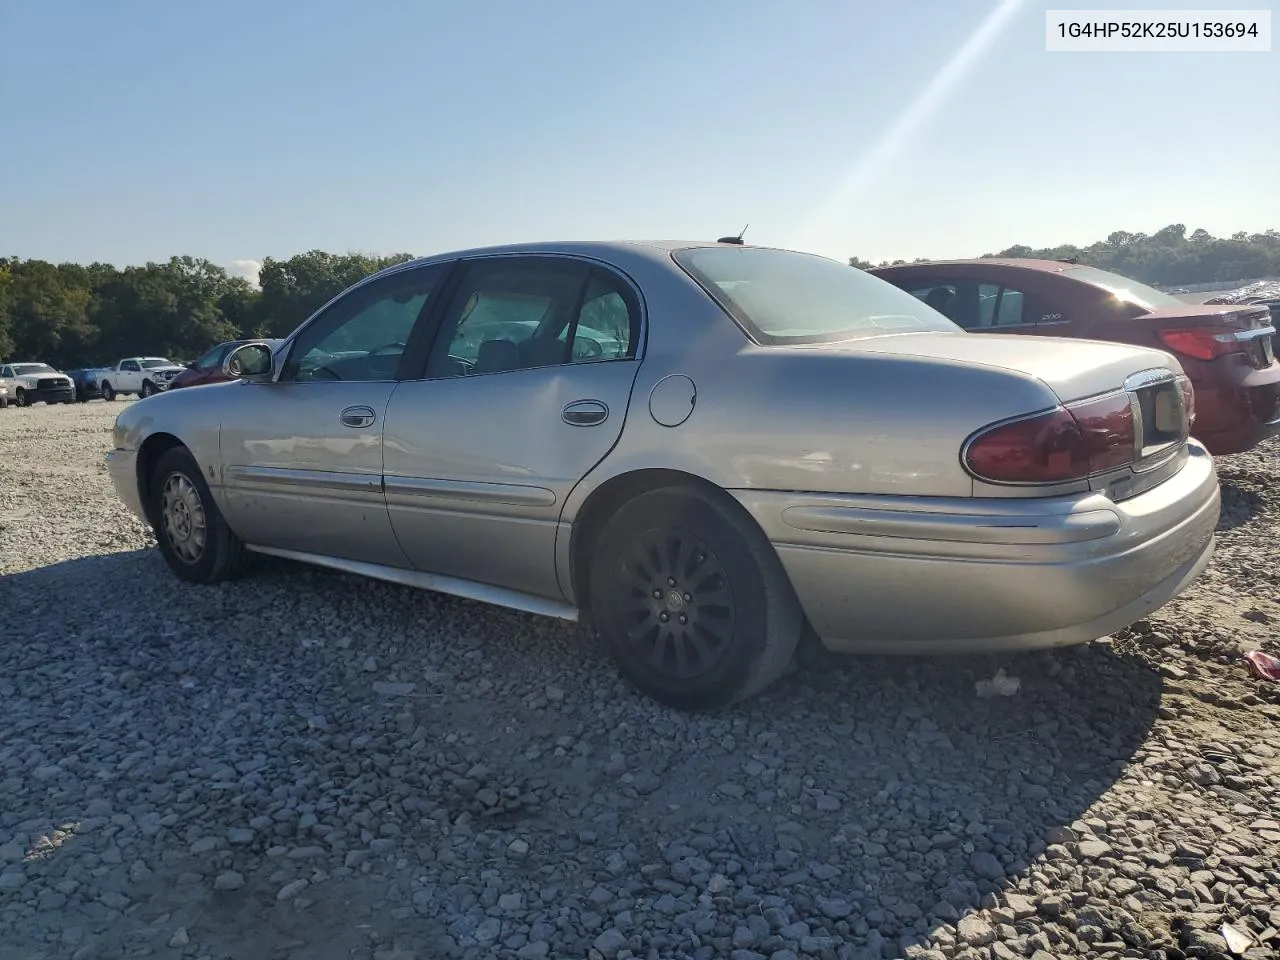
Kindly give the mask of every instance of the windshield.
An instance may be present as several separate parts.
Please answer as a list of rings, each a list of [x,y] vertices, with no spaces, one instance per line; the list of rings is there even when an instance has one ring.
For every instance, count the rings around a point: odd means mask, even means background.
[[[140,361],[141,367],[145,369],[151,369],[168,366],[175,366],[174,362],[168,359],[162,358],[148,358]]]
[[[1183,300],[1121,275],[1090,266],[1078,266],[1064,273],[1070,277],[1105,289],[1119,299],[1136,305],[1148,310],[1174,306],[1181,307],[1187,305]]]
[[[55,369],[46,364],[40,363],[20,363],[12,366],[15,375],[28,375],[46,373],[57,373]]]
[[[887,282],[847,265],[815,255],[770,249],[728,246],[690,248],[676,252],[673,258],[733,316],[755,342],[768,345],[833,342],[894,333],[935,331],[960,332],[960,328],[918,299]]]

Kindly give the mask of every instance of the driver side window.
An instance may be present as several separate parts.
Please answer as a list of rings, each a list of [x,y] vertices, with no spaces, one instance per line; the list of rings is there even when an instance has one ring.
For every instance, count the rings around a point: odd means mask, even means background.
[[[317,382],[338,381],[378,381],[395,379],[401,359],[410,335],[448,271],[450,264],[437,264],[399,272],[355,289],[337,302],[298,334],[280,376],[281,381]]]
[[[138,372],[140,369],[139,363],[135,361],[126,361],[121,364],[121,370],[129,372]]]

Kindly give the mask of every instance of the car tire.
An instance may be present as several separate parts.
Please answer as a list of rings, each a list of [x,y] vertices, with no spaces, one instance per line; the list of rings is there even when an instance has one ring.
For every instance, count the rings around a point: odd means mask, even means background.
[[[148,380],[143,382],[139,396],[142,398],[146,398],[152,395],[156,392],[154,386],[154,385]]]
[[[714,709],[753,696],[782,675],[794,655],[805,621],[798,599],[771,544],[742,508],[713,493],[694,486],[660,489],[640,495],[620,508],[603,528],[591,556],[590,608],[596,629],[624,677],[641,692],[662,703],[688,711]]]
[[[116,397],[116,393],[110,382],[104,382],[102,386],[102,392],[103,398],[107,401],[113,401]]]
[[[4,409],[8,407],[9,401],[7,397],[0,397],[0,409]]]
[[[15,392],[15,404],[19,407],[26,407],[30,405],[24,389],[20,387],[18,387]]]
[[[192,583],[211,584],[238,578],[247,567],[250,556],[243,543],[230,529],[212,497],[198,464],[185,447],[175,447],[163,454],[152,471],[150,489],[150,511],[160,550],[171,570],[181,579]]]

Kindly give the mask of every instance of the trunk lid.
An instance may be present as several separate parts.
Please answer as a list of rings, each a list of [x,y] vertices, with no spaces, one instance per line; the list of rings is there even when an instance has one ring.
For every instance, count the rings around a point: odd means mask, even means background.
[[[977,335],[960,332],[891,335],[836,344],[822,344],[818,349],[865,354],[874,353],[921,357],[970,365],[993,367],[1036,378],[1050,387],[1064,404],[1120,389],[1128,378],[1137,373],[1152,370],[1166,371],[1172,378],[1183,373],[1178,360],[1161,351],[1132,345],[1074,339],[994,334]]]

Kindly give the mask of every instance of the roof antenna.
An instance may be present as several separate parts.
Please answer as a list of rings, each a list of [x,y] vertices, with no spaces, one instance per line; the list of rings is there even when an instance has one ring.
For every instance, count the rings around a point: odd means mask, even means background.
[[[749,226],[749,223],[742,228],[740,233],[736,236],[728,236],[719,238],[717,242],[726,244],[743,245],[743,237]]]

